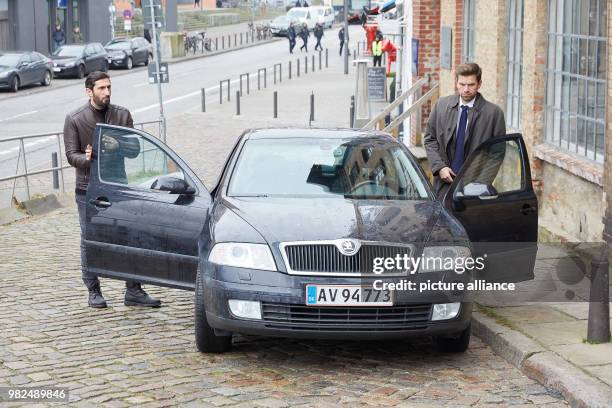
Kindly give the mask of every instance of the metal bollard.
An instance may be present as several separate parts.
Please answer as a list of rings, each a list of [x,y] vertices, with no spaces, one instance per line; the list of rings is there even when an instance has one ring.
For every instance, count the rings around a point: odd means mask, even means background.
[[[202,112],[206,112],[205,92],[205,88],[201,88],[201,98],[202,108]]]
[[[610,311],[609,304],[610,300],[609,293],[609,254],[608,243],[603,242],[601,253],[595,256],[591,262],[591,276],[589,304],[587,335],[587,341],[594,343],[605,343],[609,342],[611,337],[610,330]]]
[[[312,71],[314,74],[315,70],[315,56],[313,53],[312,58],[312,60],[311,65]]]
[[[297,62],[297,76],[300,77],[300,60],[298,57]]]
[[[237,33],[235,33],[234,36],[234,46],[237,46]]]
[[[355,97],[353,96],[351,96],[350,109],[350,115],[349,122],[350,126],[348,127],[352,128],[354,127],[355,101]]]
[[[225,36],[222,36],[222,49],[225,49]]]
[[[239,116],[240,114],[240,91],[236,91],[236,115]]]
[[[304,58],[305,63],[304,64],[304,73],[307,74],[308,74],[308,58],[306,55]]]
[[[314,121],[314,93],[311,93],[310,98],[310,121]]]
[[[292,78],[292,63],[290,60],[288,63],[289,76],[288,74],[289,80],[293,79]]]
[[[318,58],[319,66],[319,70],[323,69],[322,68],[322,49],[321,51],[320,49]]]
[[[218,37],[216,37],[215,40],[215,50],[219,50],[218,43]]]
[[[273,110],[274,118],[276,118],[278,117],[277,113],[278,103],[277,91],[274,91],[273,100]]]
[[[58,170],[53,170],[52,174],[53,182],[53,188],[55,189],[59,189],[59,177]],[[52,168],[57,168],[58,166],[58,156],[57,152],[53,152],[51,156],[52,162]]]
[[[243,43],[243,34],[241,31],[240,36],[240,44],[242,47]]]
[[[326,48],[325,61],[325,67],[328,68],[328,61],[329,49]]]

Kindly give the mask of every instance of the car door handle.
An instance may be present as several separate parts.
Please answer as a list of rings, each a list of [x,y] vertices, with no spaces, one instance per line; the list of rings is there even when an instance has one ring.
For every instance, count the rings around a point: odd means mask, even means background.
[[[107,208],[111,206],[112,205],[107,199],[103,197],[99,197],[98,199],[94,199],[90,200],[90,203],[97,207],[103,208]]]
[[[537,211],[536,208],[528,204],[526,204],[522,206],[521,210],[520,210],[523,215],[527,215],[531,213],[535,213]]]

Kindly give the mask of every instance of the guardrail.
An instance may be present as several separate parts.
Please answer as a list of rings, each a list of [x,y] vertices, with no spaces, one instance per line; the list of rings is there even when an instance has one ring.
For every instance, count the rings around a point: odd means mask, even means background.
[[[0,182],[7,182],[13,181],[13,187],[11,193],[12,198],[14,195],[16,183],[18,179],[25,179],[25,187],[28,200],[31,200],[30,183],[30,177],[37,175],[49,173],[59,174],[59,178],[61,183],[61,191],[65,193],[65,183],[64,170],[72,167],[68,164],[64,164],[63,141],[63,132],[52,132],[50,133],[43,133],[12,137],[0,140],[0,144],[10,143],[18,142],[19,146],[17,157],[17,163],[15,169],[15,175],[2,177],[0,178]],[[35,139],[44,140],[45,138],[49,139],[53,138],[57,139],[52,143],[53,149],[57,148],[56,156],[58,159],[58,163],[48,168],[40,169],[32,171],[28,170],[27,160],[26,141]],[[150,125],[157,124],[157,135],[153,135],[159,138],[162,132],[162,123],[159,119],[155,121],[146,121],[133,124],[135,129],[144,130],[145,126]],[[21,161],[23,159],[23,172],[18,173]]]
[[[376,116],[363,126],[362,130],[378,129],[386,132],[390,132],[397,136],[400,125],[412,115],[416,115],[416,132],[419,136],[421,132],[421,109],[422,105],[429,101],[434,101],[438,98],[439,92],[439,84],[433,84],[429,75],[417,81],[414,85],[404,92]],[[390,118],[390,123],[386,124],[386,116],[392,116],[393,112],[399,110],[400,105],[414,94],[418,99],[409,106],[405,111],[396,113],[396,116]],[[431,88],[425,94],[421,96],[422,90],[426,85]]]

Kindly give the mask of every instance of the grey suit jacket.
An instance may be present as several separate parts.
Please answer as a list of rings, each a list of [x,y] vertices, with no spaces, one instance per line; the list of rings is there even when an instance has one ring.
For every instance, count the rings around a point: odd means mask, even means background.
[[[444,195],[449,185],[440,179],[438,173],[443,167],[450,167],[454,154],[455,137],[458,119],[459,95],[450,95],[439,99],[430,114],[424,138],[424,143],[430,168],[434,177],[434,189],[439,199]],[[465,155],[466,159],[480,144],[489,139],[498,136],[506,135],[506,128],[504,114],[500,107],[485,100],[485,98],[478,92],[473,108],[468,110],[468,124],[465,142]]]

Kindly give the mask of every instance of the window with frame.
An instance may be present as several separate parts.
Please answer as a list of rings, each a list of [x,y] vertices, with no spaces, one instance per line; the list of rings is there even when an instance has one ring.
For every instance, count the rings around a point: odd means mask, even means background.
[[[475,60],[475,0],[463,0],[463,34],[462,57],[462,62],[470,62]]]
[[[606,45],[607,13],[605,0],[549,0],[548,17],[548,47],[546,73],[546,104],[545,129],[547,142],[569,152],[603,163],[605,152],[606,59]]]
[[[513,129],[520,129],[521,117],[522,94],[521,90],[523,63],[522,53],[523,49],[524,5],[523,0],[508,0],[507,4],[508,26],[507,73],[506,106],[506,119],[509,127]]]

